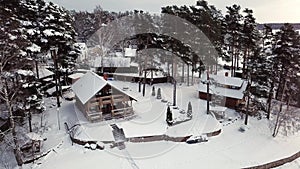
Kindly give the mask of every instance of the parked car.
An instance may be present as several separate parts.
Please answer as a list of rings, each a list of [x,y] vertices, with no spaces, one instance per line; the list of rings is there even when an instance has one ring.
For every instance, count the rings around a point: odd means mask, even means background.
[[[201,135],[199,136],[191,136],[188,140],[187,138],[186,143],[191,144],[205,142],[209,141],[208,140],[208,139],[207,135]]]

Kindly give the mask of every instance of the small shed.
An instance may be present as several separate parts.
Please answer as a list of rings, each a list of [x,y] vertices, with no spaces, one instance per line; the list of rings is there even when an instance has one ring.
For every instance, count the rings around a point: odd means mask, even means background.
[[[100,121],[104,119],[108,119],[127,116],[133,114],[132,101],[136,99],[120,89],[111,83],[112,82],[107,81],[102,77],[91,71],[89,71],[73,84],[72,89],[75,95],[76,103],[75,103],[77,107],[85,116],[90,122],[96,121]]]
[[[81,79],[79,78],[81,77],[85,74],[83,73],[74,73],[68,76],[69,80],[70,78],[71,84],[74,84],[77,80]]]
[[[21,150],[23,154],[25,157],[32,156],[35,154],[37,154],[41,152],[41,148],[43,140],[45,140],[41,137],[42,136],[38,134],[33,132],[31,132],[26,134],[27,139],[25,143],[21,146]]]
[[[209,80],[213,81],[209,88],[209,98],[207,98],[207,85],[204,83],[200,82],[199,85],[198,92],[199,90],[199,98],[205,100],[209,99],[210,100],[214,97],[218,96],[218,98],[223,98],[224,101],[221,101],[225,104],[221,106],[225,106],[229,108],[236,108],[236,106],[242,102],[244,98],[244,91],[246,90],[247,86],[247,81],[244,80],[240,78],[234,77],[230,77],[219,75],[211,75],[213,74],[209,75]],[[207,77],[205,75],[202,77],[202,81],[206,81]]]

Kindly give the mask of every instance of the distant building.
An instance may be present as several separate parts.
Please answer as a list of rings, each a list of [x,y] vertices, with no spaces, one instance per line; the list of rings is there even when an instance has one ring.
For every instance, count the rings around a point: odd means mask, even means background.
[[[73,84],[72,89],[75,95],[76,103],[77,108],[82,112],[88,120],[92,122],[95,121],[100,121],[104,119],[108,119],[120,117],[124,117],[133,114],[132,100],[137,100],[117,87],[96,74],[90,71],[88,72]]]
[[[77,62],[81,62],[87,59],[88,51],[87,53],[88,49],[85,43],[75,43],[74,46],[77,46],[79,49],[81,53],[80,54],[77,59]]]
[[[80,77],[81,77],[85,74],[83,73],[74,73],[68,76],[69,79],[68,80],[72,83],[70,84],[74,84],[78,79],[79,81]]]
[[[125,57],[136,57],[137,49],[127,48],[125,48]]]
[[[203,76],[201,80],[202,80],[199,84],[198,93],[199,91],[199,98],[202,99],[207,100],[207,99],[211,100],[215,102],[221,106],[229,107],[230,108],[234,108],[243,101],[244,97],[244,91],[246,90],[247,86],[247,81],[244,80],[240,78],[234,77],[228,77],[224,75],[214,75],[210,74],[209,76],[209,80],[213,82],[209,87],[209,98],[207,98],[207,85],[203,82],[207,80],[207,76]]]

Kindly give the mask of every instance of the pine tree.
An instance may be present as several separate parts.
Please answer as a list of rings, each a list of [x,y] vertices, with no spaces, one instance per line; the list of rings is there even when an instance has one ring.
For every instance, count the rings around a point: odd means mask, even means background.
[[[250,9],[246,8],[243,12],[247,15],[245,16],[244,16],[242,28],[242,32],[241,40],[242,38],[241,44],[243,52],[243,74],[244,78],[245,78],[248,72],[246,68],[246,67],[248,63],[248,60],[251,56],[253,60],[255,51],[258,49],[258,45],[259,37],[258,32],[256,28],[257,25],[256,24],[255,19],[253,15],[253,11]]]
[[[297,77],[296,73],[299,72],[299,52],[300,48],[299,43],[299,35],[290,24],[284,24],[284,25],[281,29],[276,35],[276,43],[275,47],[274,52],[275,57],[273,59],[275,67],[275,71],[277,72],[278,82],[278,86],[276,94],[276,99],[278,99],[282,97],[280,96],[285,94],[283,91],[284,86],[284,82],[287,81],[287,92],[286,97],[296,97],[293,95],[297,93],[297,91],[296,82]],[[285,99],[288,100],[288,98]]]
[[[268,89],[267,112],[267,116],[268,120],[270,118],[271,110],[271,105],[273,96],[273,92],[276,82],[277,84],[276,71],[274,71],[274,59],[275,41],[275,37],[274,35],[271,27],[267,25],[264,25],[264,28],[262,36],[262,42],[261,53],[258,57],[254,59],[250,59],[250,61],[252,65],[250,66],[254,67],[255,71],[256,72],[252,73],[253,79],[252,77],[252,80],[259,84],[257,86],[259,90],[262,90],[266,88]]]
[[[15,75],[16,68],[21,67],[28,62],[25,57],[24,52],[26,48],[30,43],[23,34],[22,27],[17,15],[17,10],[19,6],[19,2],[14,0],[10,1],[4,1],[2,0],[0,8],[0,23],[1,27],[0,32],[0,98],[1,102],[0,103],[4,103],[8,112],[12,135],[12,145],[8,145],[13,148],[13,150],[18,167],[23,165],[23,161],[20,148],[19,137],[17,133],[16,126],[16,119],[14,115],[13,109],[16,105],[16,97],[18,96],[19,88],[15,82],[16,74]]]
[[[191,102],[188,103],[187,116],[188,118],[192,118],[192,106]]]
[[[169,126],[171,126],[173,124],[173,120],[172,113],[169,106],[168,105],[167,112],[166,121]]]
[[[227,37],[225,40],[225,42],[227,46],[228,53],[230,54],[231,64],[231,76],[234,76],[235,74],[235,70],[239,67],[238,62],[239,64],[239,59],[241,52],[241,50],[240,49],[242,37],[241,39],[242,32],[241,34],[242,29],[242,25],[241,23],[242,19],[242,15],[240,13],[241,6],[235,4],[232,6],[225,7],[227,8],[227,13],[225,16],[225,25],[226,25],[225,29],[227,30],[226,33]]]

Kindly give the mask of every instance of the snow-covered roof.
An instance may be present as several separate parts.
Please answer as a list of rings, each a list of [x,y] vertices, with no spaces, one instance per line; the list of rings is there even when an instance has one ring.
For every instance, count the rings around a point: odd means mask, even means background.
[[[24,76],[32,76],[35,74],[33,72],[29,70],[24,70],[20,69],[16,71],[18,72],[17,73]]]
[[[241,78],[220,76],[218,75],[210,75],[210,79],[214,77],[217,82],[221,84],[240,87],[242,88],[238,89],[234,89],[221,87],[217,85],[210,85],[210,93],[222,96],[238,99],[242,99],[244,95],[244,91],[246,90],[247,85],[247,81],[242,80]],[[207,85],[203,83],[202,84],[200,81],[198,90],[201,92],[206,93],[207,91]],[[203,76],[203,80],[206,80],[206,76]]]
[[[100,58],[102,57],[97,57],[93,59],[91,64],[95,67],[101,67],[102,65],[105,67],[130,67],[130,58],[118,57],[106,57]],[[103,60],[103,64],[102,63]]]
[[[102,77],[91,71],[90,71],[85,74],[77,81],[72,85],[72,89],[75,94],[82,103],[84,104],[94,96],[98,92],[104,87],[108,84],[122,93],[123,93],[129,96],[135,100],[137,100],[133,97],[119,89],[114,85],[107,81]]]
[[[84,73],[91,71],[87,69],[77,69],[73,72],[77,73],[81,73],[86,74]]]
[[[85,43],[83,43],[77,42],[79,43],[74,43],[74,46],[76,46],[80,47],[80,49],[88,48],[87,47]]]
[[[228,77],[224,75],[217,75],[211,74],[210,73],[209,78],[214,80],[216,83],[224,85],[232,86],[237,87],[241,87],[244,81],[240,78],[236,77]],[[205,80],[207,79],[207,75],[205,73],[203,76],[204,81]]]
[[[68,76],[70,79],[77,79],[83,76],[85,74],[83,73],[75,73]]]
[[[51,71],[47,69],[43,66],[40,66],[38,69],[39,75],[39,79],[44,79],[42,78],[48,77],[52,75],[53,75],[55,74]],[[35,71],[35,76],[37,76],[36,73]]]
[[[119,57],[123,57],[123,53],[121,52],[115,52],[115,56]]]
[[[84,104],[90,99],[107,84],[107,81],[105,80],[101,77],[91,71],[89,71],[84,75],[77,81],[72,85],[72,89],[73,91],[81,102]]]
[[[227,109],[227,107],[217,106],[210,106],[210,110],[215,111],[225,112]]]
[[[125,48],[125,56],[130,57],[135,57],[136,55],[136,49],[129,48]]]
[[[31,133],[27,133],[26,136],[30,139],[36,141],[41,141],[44,139],[41,137],[42,136],[38,134],[33,132],[29,132]]]

